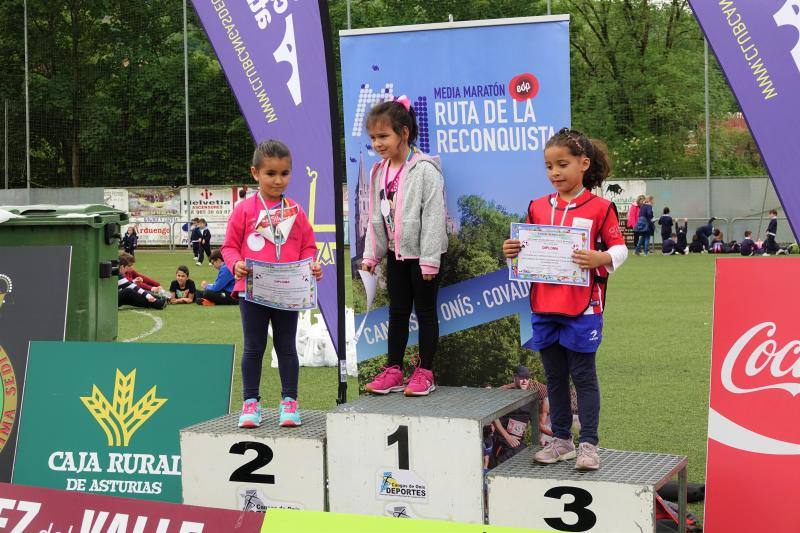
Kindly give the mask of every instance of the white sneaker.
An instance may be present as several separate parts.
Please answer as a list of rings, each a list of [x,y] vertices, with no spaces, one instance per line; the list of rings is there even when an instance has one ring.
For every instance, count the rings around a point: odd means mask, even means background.
[[[195,264],[198,266],[202,266],[202,262],[201,264],[198,260]]]
[[[770,254],[766,252],[761,255],[763,256],[769,256]]]
[[[785,253],[785,250],[783,249],[779,249],[776,254],[776,255],[780,255]]]

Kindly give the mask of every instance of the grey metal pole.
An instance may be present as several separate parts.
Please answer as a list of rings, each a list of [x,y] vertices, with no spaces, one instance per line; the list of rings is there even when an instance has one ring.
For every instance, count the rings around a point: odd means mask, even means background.
[[[187,26],[187,0],[183,0],[183,30],[184,52],[184,82],[185,104],[185,142],[186,164],[187,209],[187,224],[190,224],[191,218],[191,190],[190,167],[189,123],[189,94],[188,71],[188,49]],[[190,246],[190,239],[186,246]]]
[[[551,15],[551,0],[547,0],[547,15]]]
[[[351,0],[347,0],[346,4],[347,14],[347,30],[351,29]]]
[[[708,41],[704,37],[704,68],[705,100],[705,123],[706,135],[705,144],[707,199],[707,218],[711,217],[712,208],[711,199],[711,183],[710,179],[711,173],[710,138],[710,108],[709,85],[709,70],[708,47]]]
[[[4,101],[4,177],[5,189],[9,188],[8,158],[8,101],[6,98]]]
[[[27,0],[24,0],[24,50],[25,78],[24,82],[25,94],[25,120],[26,142],[26,186],[28,194],[28,203],[30,203],[31,170],[30,167],[30,132],[29,109],[28,65],[28,50],[27,17]]]

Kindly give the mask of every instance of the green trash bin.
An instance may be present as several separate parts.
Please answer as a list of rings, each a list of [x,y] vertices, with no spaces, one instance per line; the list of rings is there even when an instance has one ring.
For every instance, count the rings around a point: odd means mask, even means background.
[[[117,288],[120,227],[128,221],[128,214],[103,205],[32,205],[28,206],[0,206],[0,208],[20,216],[0,224],[0,246],[72,245],[72,253],[66,335],[66,340],[77,341],[114,341],[117,337]]]

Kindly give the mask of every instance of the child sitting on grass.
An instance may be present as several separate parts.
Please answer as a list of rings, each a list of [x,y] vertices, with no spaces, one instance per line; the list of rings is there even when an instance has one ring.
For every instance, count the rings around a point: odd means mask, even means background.
[[[119,254],[119,265],[120,273],[129,281],[134,282],[137,286],[150,292],[156,296],[165,297],[170,297],[158,282],[135,270],[135,266],[136,258],[132,255],[124,252]]]
[[[212,266],[218,270],[218,274],[215,282],[210,284],[205,281],[201,281],[201,290],[197,292],[195,300],[197,304],[204,305],[238,305],[239,300],[232,295],[235,284],[235,278],[226,265],[220,250],[213,250],[209,256]]]
[[[174,304],[189,303],[193,302],[197,291],[194,281],[189,278],[189,270],[187,266],[182,265],[177,268],[176,275],[176,280],[172,281],[169,291],[171,295],[170,303]]]

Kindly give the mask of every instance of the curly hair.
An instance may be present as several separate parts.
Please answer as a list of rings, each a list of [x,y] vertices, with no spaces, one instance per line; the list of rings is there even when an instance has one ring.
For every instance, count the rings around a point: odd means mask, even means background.
[[[583,186],[590,190],[601,185],[611,172],[612,166],[607,146],[601,141],[589,138],[581,132],[570,128],[562,128],[547,141],[545,149],[555,146],[560,146],[568,149],[573,156],[584,156],[589,158],[590,164],[583,177]]]

